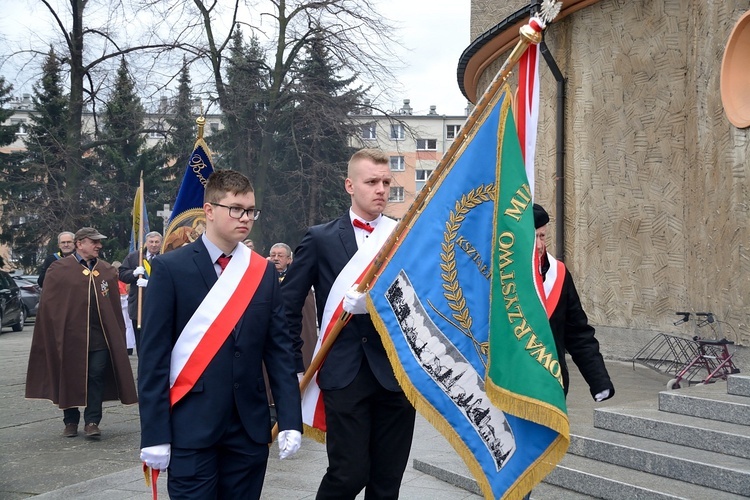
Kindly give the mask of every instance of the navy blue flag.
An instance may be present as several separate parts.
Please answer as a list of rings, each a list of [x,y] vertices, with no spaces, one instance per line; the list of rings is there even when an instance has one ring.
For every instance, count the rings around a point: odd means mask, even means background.
[[[203,202],[205,187],[208,178],[213,171],[212,161],[210,151],[202,137],[203,128],[199,122],[199,130],[198,137],[186,168],[185,172],[163,239],[162,253],[169,251],[194,241],[204,232],[206,223],[203,208]]]

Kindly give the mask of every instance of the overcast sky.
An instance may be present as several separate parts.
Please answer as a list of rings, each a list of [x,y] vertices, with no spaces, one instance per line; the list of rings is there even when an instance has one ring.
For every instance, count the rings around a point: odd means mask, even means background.
[[[379,10],[397,26],[396,35],[405,48],[397,50],[404,68],[396,72],[396,77],[401,86],[394,86],[392,102],[382,102],[383,97],[378,97],[380,106],[390,111],[400,108],[404,99],[409,98],[415,114],[427,113],[431,104],[437,106],[438,114],[463,115],[467,103],[457,86],[456,69],[460,55],[469,44],[469,0],[375,0]],[[0,45],[20,31],[28,33],[27,28],[44,39],[41,32],[47,23],[52,22],[49,14],[38,0],[4,0],[3,14],[0,18]],[[0,67],[0,72],[18,91],[29,92],[29,86],[14,80],[16,76],[9,66]]]
[[[393,109],[401,107],[402,99],[409,98],[416,114],[426,113],[431,105],[436,105],[438,114],[459,115],[465,113],[466,101],[458,88],[456,73],[459,57],[470,43],[469,32],[470,4],[469,0],[377,0],[385,7],[380,10],[390,18],[398,22],[400,27],[398,33],[407,50],[401,52],[401,57],[408,67],[397,76],[404,87],[404,96],[393,104]]]

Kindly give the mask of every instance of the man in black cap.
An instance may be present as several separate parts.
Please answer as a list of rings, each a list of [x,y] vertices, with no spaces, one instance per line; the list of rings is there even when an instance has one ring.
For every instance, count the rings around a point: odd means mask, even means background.
[[[534,203],[533,210],[536,233],[536,248],[540,258],[540,270],[544,283],[544,290],[546,297],[546,305],[562,371],[565,395],[568,391],[569,375],[565,358],[565,351],[569,353],[589,386],[592,397],[598,402],[611,398],[614,394],[615,390],[609,376],[595,336],[595,329],[589,324],[571,275],[564,265],[547,252],[546,243],[547,225],[550,219],[544,208]]]
[[[54,262],[48,269],[33,332],[26,383],[26,398],[50,400],[64,411],[63,421],[65,425],[63,436],[71,438],[77,436],[80,417],[79,407],[84,406],[84,432],[87,438],[99,439],[101,432],[98,426],[102,417],[102,402],[119,399],[124,405],[138,402],[131,366],[127,353],[124,321],[120,301],[117,272],[110,264],[98,258],[104,236],[94,228],[85,227],[74,233],[75,251],[70,255]]]

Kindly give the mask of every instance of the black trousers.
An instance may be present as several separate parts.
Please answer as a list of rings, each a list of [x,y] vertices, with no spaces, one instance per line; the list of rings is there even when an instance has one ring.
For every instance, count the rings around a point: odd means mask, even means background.
[[[350,385],[343,389],[323,392],[327,429],[326,443],[329,465],[317,492],[316,500],[342,499],[354,499],[364,487],[366,500],[397,499],[404,471],[408,462],[415,422],[415,410],[402,392],[394,392],[384,389],[376,379],[365,358],[357,375]]]
[[[167,486],[170,499],[189,499],[199,500],[208,499],[237,499],[256,500],[260,498],[269,454],[269,446],[265,443],[260,444],[252,441],[245,430],[235,409],[234,413],[225,433],[218,443],[207,449],[188,449],[172,447],[167,479]]]
[[[102,406],[104,387],[105,373],[110,365],[110,360],[109,351],[105,349],[104,350],[90,351],[88,355],[87,392],[87,405],[84,412],[84,420],[85,424],[94,423],[98,425],[102,417]],[[70,408],[64,410],[64,424],[79,424],[80,418],[80,412],[78,407]]]

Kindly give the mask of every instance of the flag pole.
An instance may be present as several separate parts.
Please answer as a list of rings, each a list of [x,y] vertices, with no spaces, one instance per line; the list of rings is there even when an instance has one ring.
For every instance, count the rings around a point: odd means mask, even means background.
[[[357,287],[359,293],[367,292],[370,282],[387,261],[394,248],[398,245],[405,230],[422,210],[426,199],[458,150],[462,148],[468,137],[468,131],[472,130],[476,123],[488,107],[492,97],[505,83],[511,72],[529,45],[541,43],[542,37],[542,26],[533,27],[531,22],[519,29],[520,39],[506,61],[498,71],[492,82],[468,117],[460,131],[459,135],[439,162],[434,172],[383,245]],[[320,348],[311,362],[299,384],[300,392],[303,393],[322,364],[340,332],[349,320],[351,314],[343,311],[322,343]],[[272,428],[272,441],[276,438],[278,431],[278,423]]]
[[[140,172],[139,192],[139,225],[138,230],[139,234],[137,239],[139,251],[139,256],[138,265],[143,266],[143,234],[144,224],[145,202],[144,194],[143,171]],[[143,299],[143,291],[142,287],[138,287],[137,302],[137,327],[140,331],[141,326]]]

